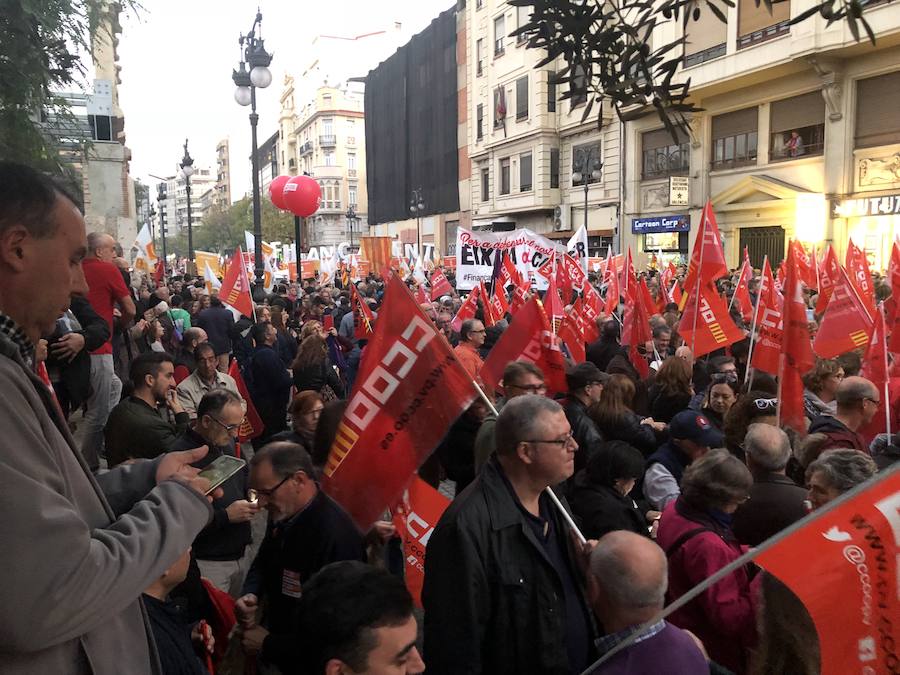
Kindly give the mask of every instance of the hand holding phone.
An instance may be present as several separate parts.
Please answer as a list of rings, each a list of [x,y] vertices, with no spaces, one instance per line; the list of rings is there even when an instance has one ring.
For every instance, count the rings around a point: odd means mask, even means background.
[[[198,477],[203,478],[209,481],[210,486],[206,493],[208,495],[223,484],[230,478],[246,466],[245,460],[227,455],[222,455],[210,464],[198,474]]]

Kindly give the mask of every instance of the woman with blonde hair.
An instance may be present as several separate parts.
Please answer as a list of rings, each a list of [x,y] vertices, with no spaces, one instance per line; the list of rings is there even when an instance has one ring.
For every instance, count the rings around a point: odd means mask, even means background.
[[[293,382],[298,391],[317,391],[325,402],[344,397],[344,386],[337,374],[329,358],[326,340],[319,332],[312,332],[303,339],[297,351],[297,355],[292,364]]]

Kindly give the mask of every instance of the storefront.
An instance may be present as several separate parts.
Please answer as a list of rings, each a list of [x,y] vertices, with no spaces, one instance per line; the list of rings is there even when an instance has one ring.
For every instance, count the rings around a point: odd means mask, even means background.
[[[655,253],[660,262],[666,262],[670,260],[678,264],[682,263],[687,259],[689,243],[689,235],[691,227],[691,217],[688,213],[631,218],[631,232],[638,244],[638,250],[646,255],[648,259]]]
[[[844,219],[847,237],[864,250],[867,256],[870,268],[874,270],[885,270],[888,266],[894,240],[900,233],[900,190],[891,193],[872,196],[852,196],[834,204],[833,217]]]

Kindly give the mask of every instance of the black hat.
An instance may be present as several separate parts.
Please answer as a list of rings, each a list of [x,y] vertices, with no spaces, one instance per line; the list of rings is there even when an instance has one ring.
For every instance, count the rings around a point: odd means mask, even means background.
[[[599,383],[604,384],[609,380],[609,375],[601,370],[592,362],[582,362],[570,368],[566,375],[566,380],[569,391],[574,391],[585,387],[593,383]]]

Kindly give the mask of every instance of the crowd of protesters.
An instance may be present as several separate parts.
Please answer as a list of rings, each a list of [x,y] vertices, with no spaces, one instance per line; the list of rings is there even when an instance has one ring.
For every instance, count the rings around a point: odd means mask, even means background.
[[[54,182],[22,166],[0,162],[0,418],[6,430],[0,464],[0,499],[9,514],[0,527],[4,573],[0,586],[0,671],[22,673],[240,673],[244,659],[261,673],[578,673],[631,637],[596,673],[818,673],[816,638],[786,647],[773,614],[791,608],[800,624],[810,621],[794,597],[751,563],[738,569],[668,617],[646,626],[666,606],[736,558],[897,461],[900,438],[864,435],[885,393],[859,375],[860,353],[817,361],[804,380],[807,435],[778,428],[776,381],[747,367],[747,339],[698,359],[681,339],[677,305],[651,317],[652,339],[629,353],[621,344],[621,310],[596,317],[598,340],[585,345],[586,360],[567,363],[567,393],[549,397],[541,367],[523,359],[506,364],[500,384],[455,421],[418,475],[453,499],[428,540],[421,617],[403,583],[404,559],[389,514],[363,534],[319,482],[366,350],[349,284],[377,320],[386,287],[381,278],[281,284],[256,302],[255,316],[239,316],[202,282],[185,273],[170,274],[158,284],[132,271],[112,236],[87,232],[75,200]],[[484,305],[453,331],[452,321],[465,299],[455,291],[420,306],[473,379],[515,315],[485,326]],[[212,492],[199,471],[223,455],[246,459],[248,465]],[[590,542],[581,545],[546,492],[554,488]],[[261,425],[251,443],[238,441],[252,407]],[[660,276],[651,269],[640,273],[656,293]],[[265,534],[253,540],[257,519],[265,520]],[[719,288],[729,297],[734,279],[724,279]],[[805,290],[811,309],[816,290]]]

